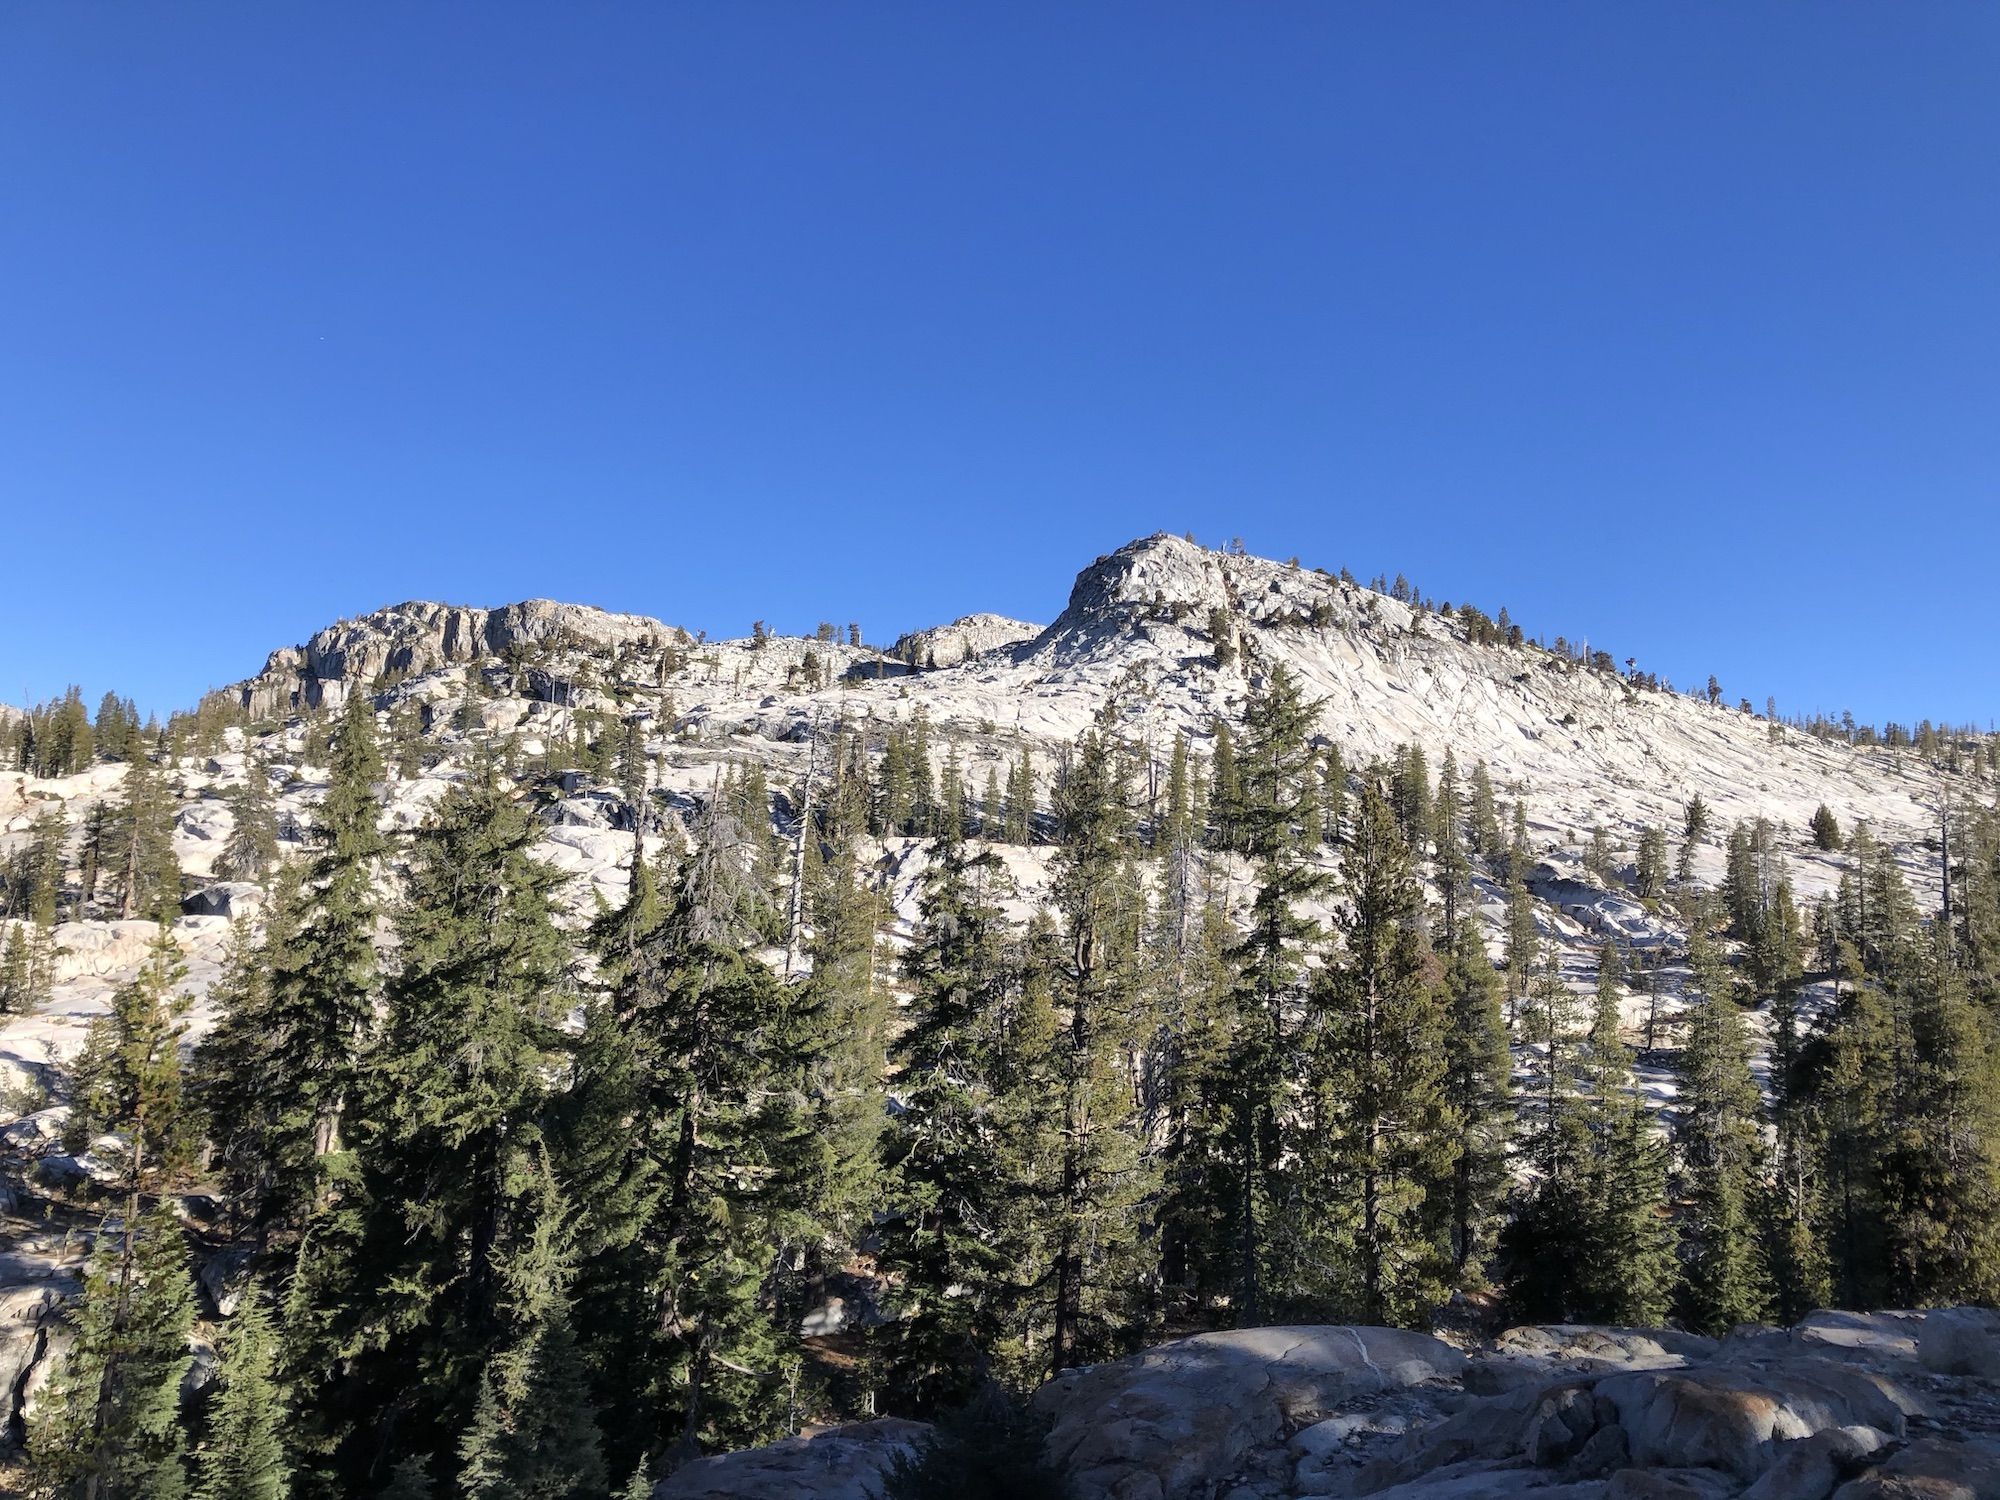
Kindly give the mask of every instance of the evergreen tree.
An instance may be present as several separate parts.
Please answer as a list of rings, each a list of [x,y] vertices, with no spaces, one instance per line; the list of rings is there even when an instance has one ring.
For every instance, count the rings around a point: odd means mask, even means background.
[[[1891,1298],[1904,1307],[1992,1300],[2000,1291],[2000,1093],[1989,1023],[1976,1012],[1950,954],[1945,934],[1939,929],[1893,982],[1909,1018],[1910,1049],[1892,1105],[1892,1120],[1880,1167]]]
[[[1710,813],[1704,800],[1697,791],[1684,808],[1682,841],[1676,867],[1676,880],[1682,884],[1688,883],[1692,878],[1694,851],[1706,835],[1710,822]]]
[[[1816,1067],[1810,1082],[1811,1122],[1824,1187],[1822,1240],[1828,1248],[1835,1297],[1842,1307],[1880,1306],[1887,1295],[1888,1275],[1883,1233],[1882,1193],[1879,1162],[1895,1075],[1893,1030],[1883,996],[1865,977],[1859,949],[1850,941],[1836,940],[1836,997],[1829,1022],[1812,1055]]]
[[[1420,860],[1426,856],[1433,830],[1432,798],[1427,759],[1420,745],[1410,743],[1399,747],[1395,755],[1391,795],[1400,830],[1414,858]]]
[[[1158,1120],[1148,1133],[1162,1141],[1163,1191],[1159,1215],[1162,1275],[1169,1294],[1189,1301],[1200,1317],[1219,1299],[1241,1295],[1243,1175],[1234,1168],[1247,1157],[1238,1111],[1242,1079],[1234,1070],[1243,1020],[1241,970],[1232,956],[1240,937],[1224,912],[1217,870],[1196,850],[1191,850],[1184,869],[1163,891],[1149,945],[1160,1001],[1155,1108]]]
[[[10,861],[4,877],[4,914],[26,918],[45,931],[54,926],[60,914],[66,868],[65,847],[68,828],[61,812],[49,807],[37,814],[30,825],[28,844]]]
[[[1496,801],[1488,767],[1483,759],[1475,762],[1471,777],[1470,808],[1468,826],[1468,844],[1473,854],[1485,860],[1490,870],[1498,870],[1506,851],[1499,823]]]
[[[1007,787],[1004,837],[1007,842],[1018,845],[1030,843],[1035,804],[1034,779],[1031,755],[1025,748],[1019,758],[1010,768]]]
[[[1232,1306],[1245,1324],[1262,1321],[1275,1257],[1289,1254],[1271,1242],[1291,1243],[1305,1227],[1290,1220],[1295,1213],[1312,1213],[1289,1185],[1274,1180],[1281,1163],[1280,1131],[1289,1113],[1286,1095],[1294,1040],[1289,1018],[1299,1008],[1305,957],[1324,936],[1319,923],[1301,914],[1300,905],[1326,892],[1332,881],[1307,859],[1317,821],[1312,753],[1308,741],[1318,707],[1306,702],[1294,678],[1280,663],[1245,708],[1238,774],[1238,845],[1254,862],[1257,883],[1248,930],[1229,954],[1238,971],[1226,1069],[1213,1083],[1230,1111],[1228,1172],[1233,1181],[1238,1262]]]
[[[296,941],[304,903],[299,865],[280,866],[273,884],[261,940],[254,940],[248,923],[234,925],[220,975],[208,994],[218,1020],[195,1056],[191,1087],[206,1121],[215,1170],[246,1217],[255,1219],[271,1188],[273,1162],[267,1148],[288,1103],[267,1086],[276,1040],[268,1028],[274,956],[287,953]]]
[[[179,914],[181,873],[172,848],[173,807],[166,785],[146,755],[136,753],[128,760],[122,796],[110,815],[113,825],[110,874],[117,894],[117,912],[120,919],[147,918],[170,920]]]
[[[112,761],[123,760],[130,754],[139,729],[136,713],[114,692],[107,691],[100,701],[94,727],[95,750],[99,757]]]
[[[743,1446],[770,1437],[782,1410],[781,1342],[770,1285],[778,1244],[797,1227],[812,1155],[804,1080],[817,1067],[808,1020],[775,974],[748,951],[761,939],[765,904],[747,874],[742,840],[718,798],[711,800],[695,850],[677,872],[672,895],[657,923],[638,922],[611,975],[610,1007],[634,1046],[637,1142],[657,1175],[637,1224],[626,1219],[581,1269],[594,1314],[579,1324],[609,1433],[612,1472],[626,1472],[641,1454],[667,1449],[681,1462],[710,1445]],[[595,1308],[629,1306],[635,1318],[604,1318]]]
[[[1210,789],[1211,847],[1226,851],[1240,850],[1240,820],[1242,789],[1237,763],[1234,732],[1226,721],[1218,719],[1213,726],[1214,747],[1210,763]]]
[[[290,1490],[290,1475],[283,1442],[285,1409],[276,1374],[276,1333],[260,1289],[249,1288],[222,1339],[220,1379],[221,1389],[213,1404],[208,1441],[198,1455],[199,1473],[196,1500],[284,1500]]]
[[[396,704],[390,715],[390,748],[397,776],[405,781],[412,780],[421,774],[424,766],[424,710],[415,700],[406,698]]]
[[[647,1232],[661,1211],[666,1167],[636,1017],[620,1007],[634,998],[633,976],[667,916],[652,866],[635,852],[630,891],[625,905],[601,918],[591,933],[601,991],[585,1001],[581,1031],[573,1039],[567,1088],[551,1103],[547,1130],[563,1196],[572,1204],[570,1318],[599,1408],[610,1418],[603,1428],[607,1468],[628,1469],[650,1449],[656,1435],[653,1413],[633,1409],[648,1389],[636,1376],[648,1367],[657,1287]]]
[[[101,1238],[74,1315],[75,1339],[39,1409],[30,1434],[30,1455],[45,1492],[74,1500],[179,1500],[187,1494],[186,1439],[180,1416],[180,1386],[194,1360],[189,1340],[194,1318],[194,1293],[182,1231],[164,1204],[128,1221],[125,1232]]]
[[[986,771],[980,800],[977,824],[977,836],[988,841],[997,841],[1004,837],[1005,814],[997,766],[989,765]]]
[[[1456,759],[1448,747],[1442,761],[1436,798],[1433,805],[1433,824],[1430,837],[1436,852],[1436,880],[1443,904],[1443,917],[1439,930],[1456,941],[1462,904],[1470,895],[1472,870],[1471,851],[1467,843],[1464,810]]]
[[[1625,967],[1616,942],[1608,940],[1601,946],[1586,1077],[1589,1091],[1582,1113],[1586,1154],[1581,1173],[1589,1227],[1588,1241],[1577,1258],[1579,1311],[1590,1320],[1651,1327],[1665,1320],[1678,1279],[1673,1230],[1666,1209],[1668,1156],[1633,1085],[1630,1052],[1622,1039]]]
[[[1642,829],[1638,842],[1635,862],[1634,891],[1644,901],[1654,901],[1663,896],[1667,887],[1666,836],[1663,829],[1650,825]]]
[[[379,1500],[431,1500],[434,1490],[425,1460],[413,1457],[399,1462],[391,1471],[388,1481],[379,1492]]]
[[[570,1215],[545,1151],[528,1167],[527,1208],[520,1234],[496,1256],[500,1335],[483,1371],[471,1420],[458,1445],[461,1493],[471,1500],[599,1500],[608,1490],[599,1433],[570,1319]]]
[[[169,927],[162,923],[137,976],[113,994],[109,1015],[93,1022],[72,1068],[71,1107],[64,1134],[71,1151],[87,1150],[101,1135],[115,1133],[123,1138],[125,1187],[136,1213],[138,1194],[185,1172],[193,1164],[199,1139],[186,1109],[180,1055],[188,998],[179,992],[188,972]]]
[[[863,871],[863,824],[834,802],[810,874],[811,972],[793,998],[800,1068],[796,1076],[809,1117],[798,1122],[807,1132],[802,1153],[794,1163],[798,1217],[784,1232],[785,1242],[805,1248],[804,1279],[817,1280],[825,1264],[840,1265],[857,1247],[881,1200],[880,1161],[886,1114],[882,1087],[891,999],[877,977],[876,942],[884,905]]]
[[[884,1268],[901,1274],[901,1310],[887,1332],[892,1387],[899,1401],[925,1411],[964,1398],[985,1375],[1020,1310],[1006,1228],[1008,1199],[1018,1188],[1006,1172],[1001,1053],[1009,977],[1003,916],[994,903],[1002,878],[997,858],[970,854],[963,844],[946,836],[936,847],[919,896],[919,923],[902,965],[911,990],[911,1024],[897,1042],[895,1058],[903,1102],[891,1143],[891,1216],[882,1233]]]
[[[79,859],[80,907],[87,907],[95,901],[99,882],[116,863],[115,846],[116,842],[115,809],[108,801],[98,801],[84,815]]]
[[[1501,1236],[1509,1267],[1508,1296],[1514,1315],[1535,1319],[1653,1325],[1663,1320],[1677,1281],[1673,1229],[1666,1212],[1667,1159],[1642,1102],[1632,1087],[1629,1052],[1622,1041],[1622,966],[1615,947],[1603,947],[1591,1026],[1581,1055],[1569,1021],[1570,997],[1551,956],[1536,984],[1534,1013],[1543,1051],[1543,1102],[1529,1152],[1536,1176],[1521,1209]]]
[[[1131,1060],[1151,1032],[1137,981],[1138,940],[1143,912],[1132,862],[1132,820],[1128,802],[1128,767],[1102,722],[1084,735],[1055,799],[1062,845],[1052,867],[1052,903],[1060,925],[1058,942],[1044,949],[1059,1007],[1068,1017],[1052,1048],[1051,1068],[1061,1115],[1060,1151],[1045,1210],[1051,1270],[1048,1289],[1050,1358],[1058,1370],[1125,1346],[1144,1287],[1138,1263],[1138,1211],[1150,1188],[1137,1137]]]
[[[1609,885],[1613,877],[1611,844],[1607,832],[1601,824],[1593,825],[1588,845],[1584,853],[1584,866],[1602,882]]]
[[[1164,810],[1155,832],[1155,853],[1160,863],[1159,895],[1146,941],[1159,1007],[1146,1080],[1147,1135],[1161,1142],[1163,1196],[1159,1211],[1161,1276],[1168,1295],[1201,1304],[1222,1293],[1234,1280],[1237,1257],[1231,1247],[1232,1198],[1227,1176],[1229,1054],[1237,977],[1227,955],[1237,939],[1216,899],[1213,863],[1203,853],[1198,777],[1183,737],[1177,737],[1171,762]]]
[[[280,853],[277,829],[266,769],[260,760],[252,759],[246,768],[245,780],[231,791],[229,800],[233,815],[232,831],[216,864],[216,872],[225,879],[264,882],[278,863]]]
[[[35,980],[28,923],[8,922],[4,940],[0,945],[0,1015],[25,1014],[42,998]]]
[[[1769,1301],[1768,1275],[1756,1217],[1764,1171],[1759,1092],[1750,1071],[1748,1043],[1729,972],[1708,931],[1712,918],[1704,907],[1691,922],[1689,960],[1695,993],[1688,1006],[1687,1035],[1679,1058],[1680,1096],[1673,1129],[1681,1177],[1684,1314],[1691,1326],[1711,1333],[1764,1317]]]
[[[908,750],[908,771],[911,793],[911,803],[907,825],[903,831],[914,837],[927,836],[935,831],[939,814],[939,807],[934,778],[928,712],[920,706],[913,715]]]
[[[1803,979],[1803,932],[1789,881],[1780,879],[1750,954],[1753,985],[1768,1000],[1770,1017],[1769,1110],[1775,1138],[1769,1199],[1762,1214],[1776,1317],[1790,1325],[1829,1300],[1831,1292],[1825,1248],[1820,1239],[1819,1183],[1814,1164],[1814,1122],[1801,1102],[1804,1039],[1799,1028],[1798,992]]]
[[[1328,745],[1324,752],[1322,767],[1322,787],[1320,801],[1323,828],[1322,843],[1336,846],[1343,840],[1347,806],[1348,780],[1346,762],[1338,745]]]
[[[1444,1291],[1452,1251],[1442,1232],[1449,1219],[1427,1200],[1449,1195],[1460,1132],[1443,1090],[1448,1019],[1425,931],[1422,893],[1379,772],[1364,779],[1362,798],[1342,869],[1344,952],[1321,971],[1312,988],[1313,1027],[1308,1094],[1299,1152],[1303,1174],[1326,1199],[1301,1213],[1301,1221],[1333,1241],[1299,1259],[1334,1267],[1330,1283],[1317,1291],[1358,1323],[1407,1324],[1423,1316]]]
[[[1457,1277],[1462,1285],[1471,1278],[1498,1228],[1509,1177],[1514,1112],[1511,1096],[1512,1061],[1503,1009],[1504,985],[1488,954],[1477,917],[1467,911],[1454,930],[1443,979],[1449,1008],[1443,1098],[1458,1132],[1451,1184],[1448,1240]]]
[[[1527,995],[1541,948],[1541,939],[1531,895],[1526,882],[1526,858],[1524,847],[1517,838],[1514,854],[1509,857],[1506,890],[1506,975],[1510,1017],[1516,1013]]]
[[[564,1046],[559,1027],[570,1008],[570,945],[554,924],[550,898],[559,876],[531,856],[537,829],[488,772],[451,790],[415,839],[404,905],[396,912],[401,968],[386,992],[386,1019],[357,1086],[356,1148],[361,1170],[353,1200],[324,1229],[326,1243],[307,1280],[316,1299],[318,1359],[333,1372],[325,1397],[301,1396],[331,1418],[352,1417],[338,1461],[348,1472],[385,1473],[391,1453],[438,1454],[471,1422],[486,1373],[512,1337],[507,1314],[510,1269],[536,1237],[546,1205],[539,1165],[546,1091]],[[385,1428],[378,1416],[391,1408],[400,1419]]]
[[[374,1029],[377,988],[375,867],[385,850],[375,789],[383,774],[370,700],[358,693],[348,698],[331,750],[328,789],[318,808],[315,837],[318,847],[299,888],[295,918],[289,889],[273,901],[273,936],[266,936],[257,981],[237,988],[221,1026],[215,1048],[208,1069],[218,1096],[229,1101],[240,1129],[232,1154],[244,1181],[260,1188],[252,1213],[267,1234],[289,1242],[353,1170],[345,1152],[344,1120],[358,1086],[359,1057]]]

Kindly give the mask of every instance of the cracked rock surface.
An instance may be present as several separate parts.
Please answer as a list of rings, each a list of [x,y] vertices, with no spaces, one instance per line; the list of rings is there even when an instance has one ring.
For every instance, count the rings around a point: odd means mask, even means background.
[[[1066,1372],[1041,1388],[1032,1403],[1049,1421],[1048,1453],[1069,1476],[1073,1500],[1291,1500],[1312,1495],[1387,1500],[1917,1500],[2000,1500],[2000,1313],[1956,1308],[1925,1313],[1816,1313],[1792,1329],[1743,1328],[1718,1341],[1674,1331],[1558,1326],[1516,1328],[1470,1349],[1406,1330],[1337,1326],[1272,1327],[1197,1335],[1118,1361]],[[875,1496],[894,1455],[924,1440],[922,1424],[875,1421],[704,1462],[662,1482],[657,1500]]]

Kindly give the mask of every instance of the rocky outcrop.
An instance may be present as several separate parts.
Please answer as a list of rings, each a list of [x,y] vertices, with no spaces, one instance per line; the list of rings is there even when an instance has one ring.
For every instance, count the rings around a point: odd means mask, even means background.
[[[975,613],[940,626],[901,635],[892,648],[892,654],[919,670],[949,668],[981,655],[1035,639],[1042,627],[991,613]]]
[[[528,600],[491,610],[418,601],[407,602],[322,629],[301,646],[273,651],[261,673],[235,690],[253,718],[281,716],[305,707],[337,706],[355,684],[368,688],[384,677],[414,676],[448,665],[505,657],[524,649],[571,642],[596,649],[665,642],[674,632],[656,619],[547,600]]]
[[[1265,1327],[1202,1335],[1155,1348],[1125,1361],[1068,1372],[1043,1387],[1034,1400],[1037,1410],[1052,1418],[1047,1451],[1072,1476],[1076,1500],[1195,1500],[1253,1460],[1282,1459],[1286,1435],[1343,1411],[1357,1401],[1459,1374],[1465,1360],[1461,1352],[1425,1335],[1378,1327]]]
[[[899,1457],[914,1454],[929,1430],[928,1424],[885,1418],[788,1438],[760,1448],[703,1459],[683,1467],[654,1487],[653,1500],[816,1500],[878,1500],[884,1477]]]
[[[1050,1424],[1046,1454],[1069,1478],[1068,1500],[1495,1500],[1512,1495],[1557,1500],[2000,1500],[2000,1392],[1985,1361],[2000,1317],[1984,1310],[1950,1309],[1928,1314],[1818,1312],[1791,1329],[1745,1328],[1717,1341],[1675,1331],[1564,1326],[1518,1327],[1466,1353],[1422,1334],[1366,1327],[1276,1327],[1203,1335],[1056,1377],[1032,1402]],[[807,1495],[874,1500],[895,1453],[920,1440],[923,1428],[907,1423],[868,1423],[694,1464],[659,1487],[658,1500],[789,1500]]]

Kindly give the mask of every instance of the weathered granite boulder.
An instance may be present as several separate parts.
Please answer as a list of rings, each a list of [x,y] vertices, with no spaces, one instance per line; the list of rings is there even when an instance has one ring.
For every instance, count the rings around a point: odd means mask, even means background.
[[[878,1500],[884,1476],[899,1456],[914,1453],[930,1430],[927,1424],[889,1417],[785,1439],[759,1448],[702,1459],[683,1467],[654,1487],[653,1500]]]
[[[1818,1312],[1791,1329],[1741,1328],[1718,1342],[1673,1331],[1558,1326],[1512,1329],[1468,1358],[1443,1341],[1404,1331],[1336,1326],[1261,1328],[1189,1337],[1120,1361],[1066,1372],[1043,1386],[1032,1403],[1050,1422],[1047,1456],[1067,1476],[1069,1500],[1642,1500],[2000,1500],[2000,1385],[1982,1373],[1999,1315],[1948,1309],[1940,1314]],[[884,1418],[703,1460],[660,1482],[654,1500],[878,1500],[897,1455],[917,1452],[927,1427]]]
[[[1536,1390],[1524,1389],[1479,1403],[1393,1446],[1356,1473],[1350,1491],[1356,1495],[1423,1493],[1410,1487],[1431,1474],[1480,1463],[1501,1471],[1524,1463],[1552,1476],[1597,1479],[1613,1468],[1650,1471],[1700,1471],[1717,1477],[1728,1495],[1759,1482],[1782,1460],[1794,1467],[1808,1466],[1789,1446],[1824,1432],[1848,1429],[1856,1446],[1865,1442],[1858,1429],[1899,1438],[1925,1405],[1915,1393],[1882,1374],[1839,1359],[1805,1354],[1765,1365],[1717,1361],[1671,1369],[1639,1369],[1573,1376]],[[1851,1446],[1830,1438],[1825,1445],[1830,1462]]]
[[[1779,1445],[1775,1462],[1743,1494],[1743,1500],[1826,1500],[1845,1478],[1859,1470],[1888,1440],[1885,1434],[1873,1428],[1859,1426],[1826,1429],[1805,1438]]]
[[[1048,1455],[1072,1476],[1076,1500],[1192,1500],[1227,1478],[1254,1449],[1281,1449],[1288,1432],[1338,1413],[1355,1398],[1458,1375],[1465,1360],[1456,1349],[1425,1335],[1379,1327],[1264,1327],[1203,1335],[1170,1343],[1122,1361],[1067,1372],[1041,1388],[1033,1405],[1052,1419]]]
[[[1917,1336],[1917,1355],[1924,1368],[1940,1374],[1970,1376],[1988,1380],[2000,1378],[2000,1312],[1981,1308],[1961,1307],[1935,1310],[1924,1317]]]
[[[1756,1481],[1774,1462],[1776,1445],[1830,1429],[1863,1426],[1901,1436],[1908,1416],[1923,1409],[1920,1400],[1879,1376],[1831,1360],[1808,1358],[1761,1370],[1712,1365],[1671,1372],[1636,1372],[1599,1379],[1593,1390],[1593,1408],[1624,1429],[1635,1463],[1647,1467],[1706,1467],[1732,1474],[1745,1483]]]
[[[2000,1447],[1991,1439],[1959,1442],[1928,1437],[1911,1444],[1879,1467],[1835,1490],[1832,1500],[2000,1500]]]

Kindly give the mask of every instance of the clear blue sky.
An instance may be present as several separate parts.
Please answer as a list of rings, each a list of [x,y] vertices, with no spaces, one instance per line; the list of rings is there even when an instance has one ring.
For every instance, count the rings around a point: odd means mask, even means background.
[[[723,635],[859,618],[874,639],[974,608],[1051,618],[1078,566],[1133,536],[1162,528],[1369,575],[1403,569],[1433,596],[1507,606],[1533,630],[1587,637],[1684,682],[1718,672],[1728,693],[1884,718],[2000,716],[1993,588],[2000,533],[2000,5],[1981,3],[1081,4],[62,4],[8,6],[0,33],[0,699],[112,687],[166,709],[334,618],[413,596],[486,604],[541,594],[645,612]]]

